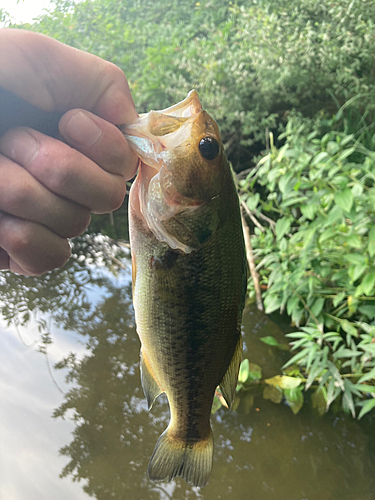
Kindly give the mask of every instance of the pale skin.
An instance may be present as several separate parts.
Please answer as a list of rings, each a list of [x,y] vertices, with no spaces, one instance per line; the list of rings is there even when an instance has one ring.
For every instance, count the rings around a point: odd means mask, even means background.
[[[44,112],[60,112],[62,116],[58,124],[59,138],[51,137],[31,128],[19,126],[0,135],[0,269],[7,269],[23,275],[39,275],[65,264],[70,256],[70,247],[68,239],[82,234],[90,223],[90,213],[108,213],[120,207],[124,199],[127,181],[135,175],[138,161],[116,125],[133,122],[137,116],[125,75],[118,67],[91,54],[83,52],[40,34],[20,30],[4,29],[0,31],[0,87],[11,92]],[[22,111],[18,125],[22,125]]]

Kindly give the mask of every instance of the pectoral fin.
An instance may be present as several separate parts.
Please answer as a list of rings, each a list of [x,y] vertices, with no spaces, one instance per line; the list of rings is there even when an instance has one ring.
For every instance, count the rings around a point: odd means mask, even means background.
[[[151,372],[148,360],[144,353],[141,350],[141,360],[140,364],[141,372],[141,380],[142,386],[148,405],[148,409],[150,410],[155,400],[163,391],[159,386]]]
[[[230,408],[233,402],[235,396],[239,370],[242,359],[242,339],[241,334],[238,341],[236,346],[235,351],[230,364],[220,384],[220,389],[223,396],[229,408]]]

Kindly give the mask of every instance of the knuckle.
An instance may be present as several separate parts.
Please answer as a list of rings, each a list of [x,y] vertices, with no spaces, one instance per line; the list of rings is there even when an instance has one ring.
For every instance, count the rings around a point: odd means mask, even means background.
[[[47,185],[50,190],[56,193],[69,192],[74,181],[74,168],[72,164],[66,156],[62,156],[59,160],[58,166],[56,162],[52,162],[44,168],[45,177],[44,184]]]
[[[17,214],[22,210],[25,205],[28,205],[28,200],[32,191],[30,184],[23,176],[14,180],[13,184],[9,185],[7,190],[2,191],[2,199],[1,203],[4,208],[4,210],[10,213]]]
[[[14,231],[8,233],[7,238],[7,249],[10,254],[22,255],[27,253],[33,240],[33,229],[31,225],[26,223],[18,226]]]
[[[39,155],[35,158],[31,167],[31,172],[42,184],[55,193],[65,192],[65,191],[69,192],[74,182],[77,161],[76,160],[74,150],[70,148],[67,150],[68,146],[58,147],[52,144],[44,144]]]

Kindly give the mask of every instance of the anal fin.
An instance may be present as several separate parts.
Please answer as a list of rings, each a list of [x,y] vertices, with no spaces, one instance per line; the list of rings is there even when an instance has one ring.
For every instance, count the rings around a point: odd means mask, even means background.
[[[141,360],[140,364],[141,374],[141,380],[142,386],[148,405],[148,409],[150,410],[155,400],[163,391],[159,386],[151,372],[149,367],[149,363],[145,355],[141,350]]]
[[[220,384],[220,389],[223,396],[229,408],[230,408],[233,402],[235,396],[239,370],[242,359],[242,346],[243,348],[241,333],[238,341],[230,364]]]

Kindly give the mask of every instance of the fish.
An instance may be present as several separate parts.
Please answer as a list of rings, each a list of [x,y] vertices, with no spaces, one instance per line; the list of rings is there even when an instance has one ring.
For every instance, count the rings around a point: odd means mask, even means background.
[[[160,393],[166,393],[170,409],[170,423],[157,442],[148,466],[149,478],[154,481],[170,481],[178,475],[194,486],[204,487],[209,480],[213,462],[213,435],[210,418],[215,391],[218,386],[229,408],[233,402],[242,355],[241,325],[247,285],[245,250],[238,195],[216,122],[202,107],[198,94],[194,89],[183,101],[166,109],[140,115],[137,121],[121,128],[130,146],[140,158],[139,171],[129,193],[129,228],[132,257],[132,275],[133,297],[137,332],[141,342],[141,381],[149,410]]]

